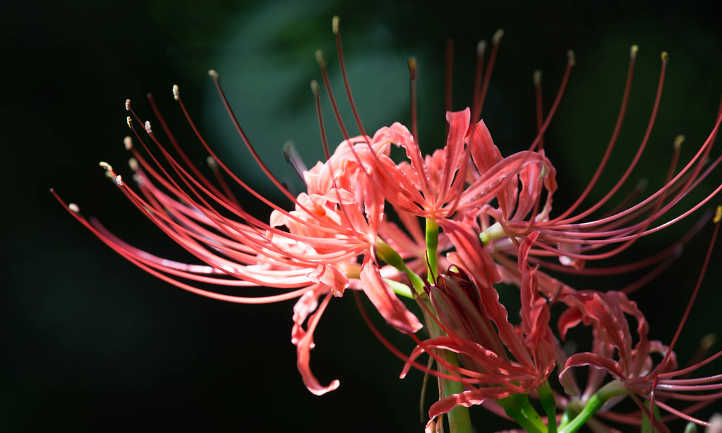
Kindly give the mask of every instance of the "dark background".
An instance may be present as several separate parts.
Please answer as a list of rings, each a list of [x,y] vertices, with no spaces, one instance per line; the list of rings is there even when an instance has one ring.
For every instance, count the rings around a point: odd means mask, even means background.
[[[545,146],[559,173],[558,210],[577,196],[599,161],[611,131],[623,88],[629,44],[640,44],[639,61],[627,120],[609,168],[592,197],[598,199],[623,171],[641,139],[652,103],[662,49],[670,52],[669,74],[657,124],[644,157],[621,196],[643,177],[654,187],[662,181],[676,133],[686,134],[683,161],[702,143],[713,123],[721,94],[722,36],[712,2],[529,2],[446,2],[424,5],[419,2],[352,2],[264,3],[220,1],[153,2],[14,2],[1,13],[3,73],[1,112],[3,197],[1,337],[4,350],[0,362],[0,431],[84,432],[109,431],[422,431],[417,408],[421,374],[397,381],[401,365],[366,329],[350,296],[332,303],[318,328],[312,366],[322,383],[339,376],[342,388],[318,399],[306,391],[295,368],[295,350],[289,339],[292,303],[256,306],[227,304],[184,293],[141,272],[109,250],[70,217],[47,192],[51,186],[89,215],[96,215],[122,237],[161,255],[184,259],[185,255],[125,201],[96,165],[106,159],[127,176],[121,140],[127,133],[122,101],[129,96],[142,113],[150,114],[143,94],[152,90],[200,165],[205,157],[191,139],[170,98],[170,84],[181,83],[186,103],[228,163],[270,197],[277,197],[252,164],[220,109],[205,71],[218,68],[239,117],[268,160],[282,161],[279,148],[285,139],[294,139],[309,163],[320,154],[308,82],[319,77],[312,53],[318,47],[325,48],[339,94],[330,16],[340,14],[352,84],[368,129],[408,119],[406,57],[418,57],[422,140],[430,150],[443,139],[443,47],[447,36],[456,40],[455,109],[467,106],[472,82],[475,43],[501,27],[506,31],[483,116],[505,155],[527,146],[535,133],[531,71],[543,68],[547,106],[558,85],[568,47],[577,50],[577,66]],[[651,338],[670,340],[697,276],[710,230],[708,226],[688,247],[683,258],[635,297],[651,322]],[[691,356],[703,334],[720,331],[720,253],[716,251],[706,282],[677,349],[682,362]],[[690,227],[698,215],[639,243],[625,258],[653,254]],[[577,281],[580,288],[617,288],[641,275]],[[483,432],[505,427],[475,408],[476,427]],[[717,172],[679,210],[720,184]],[[281,161],[271,166],[289,184],[294,177]],[[407,340],[395,339],[402,348],[409,348]],[[331,126],[333,140],[338,142],[339,132]],[[707,371],[720,372],[719,361]]]

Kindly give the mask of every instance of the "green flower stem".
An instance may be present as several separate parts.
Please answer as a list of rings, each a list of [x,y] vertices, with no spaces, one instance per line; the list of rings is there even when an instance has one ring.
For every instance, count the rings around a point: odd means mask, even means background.
[[[540,417],[529,401],[527,394],[516,394],[497,401],[504,409],[508,416],[515,420],[527,433],[547,433],[547,429]]]
[[[586,423],[589,418],[599,411],[606,401],[615,396],[621,395],[627,392],[626,388],[623,383],[615,380],[615,381],[610,382],[604,386],[588,400],[584,408],[568,423],[559,429],[559,433],[574,433]]]
[[[437,255],[438,245],[439,225],[431,218],[426,218],[426,229],[425,233],[427,252],[427,268],[428,266],[427,280],[433,284],[436,280],[438,273],[438,259]]]
[[[571,407],[567,407],[562,414],[559,425],[558,427],[561,428],[568,424],[572,418],[572,417],[576,415],[577,412],[573,410],[572,409]]]
[[[557,433],[556,414],[556,402],[551,388],[547,380],[538,389],[539,398],[543,409],[548,418],[547,423],[548,433]]]
[[[422,278],[408,268],[401,257],[392,247],[382,240],[378,239],[375,245],[375,250],[378,257],[388,264],[405,273],[412,284],[418,295],[425,295],[425,289],[424,291],[425,284]]]
[[[385,262],[406,274],[418,295],[425,297],[425,283],[422,278],[408,268],[401,257],[392,247],[382,240],[378,239],[375,246],[375,250],[378,257]],[[438,226],[434,221],[427,219],[426,235],[429,261],[430,282],[435,281],[437,268]],[[468,407],[457,406],[447,414],[451,433],[473,433]],[[462,383],[452,380],[444,380],[443,385],[445,397],[463,392],[464,388]],[[435,326],[433,319],[426,317],[426,323],[430,337],[436,337],[442,335],[442,331]],[[390,284],[394,291],[403,296],[411,295],[410,290],[406,285],[400,283]],[[457,366],[458,361],[454,353],[445,351],[443,355],[450,364]],[[425,302],[428,307],[433,308],[427,299],[417,299],[418,302]],[[430,277],[433,271],[433,278]]]
[[[462,406],[457,406],[450,411],[447,415],[451,433],[473,433],[473,430],[470,419],[469,408]],[[460,393],[464,391],[464,387],[462,383],[452,380],[445,380],[444,383],[445,396],[447,396]],[[446,361],[455,366],[459,364],[456,356],[453,352],[446,351],[444,355],[446,359]]]
[[[646,412],[642,411],[642,418],[641,433],[659,433],[659,430],[654,428],[653,424],[650,420]],[[661,415],[658,408],[655,406],[653,410],[654,418],[661,422]],[[686,430],[689,426],[686,426],[685,432]]]

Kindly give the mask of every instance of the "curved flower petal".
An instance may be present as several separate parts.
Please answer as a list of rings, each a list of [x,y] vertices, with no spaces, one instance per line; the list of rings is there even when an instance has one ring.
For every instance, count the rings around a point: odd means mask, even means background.
[[[309,313],[316,309],[317,303],[317,293],[314,291],[309,291],[300,298],[294,308],[294,325],[292,333],[292,341],[297,347],[297,367],[308,390],[312,393],[319,396],[338,388],[340,384],[339,380],[335,379],[325,386],[321,385],[311,371],[310,366],[310,350],[314,348],[313,334],[322,314],[325,310],[331,297],[331,293],[327,293],[324,299],[316,311],[308,321],[306,330],[302,329],[302,325]]]
[[[447,413],[457,406],[461,406],[468,407],[481,404],[484,400],[491,399],[498,399],[510,396],[512,394],[504,387],[499,388],[490,387],[488,388],[483,388],[466,391],[441,399],[432,405],[429,410],[429,415],[430,419],[427,424],[425,430],[426,433],[433,433],[434,420],[439,416]]]
[[[414,314],[410,312],[396,296],[393,291],[387,283],[383,281],[378,269],[370,260],[366,260],[361,269],[360,278],[363,285],[363,290],[369,299],[379,312],[389,324],[404,332],[415,333],[423,327]]]

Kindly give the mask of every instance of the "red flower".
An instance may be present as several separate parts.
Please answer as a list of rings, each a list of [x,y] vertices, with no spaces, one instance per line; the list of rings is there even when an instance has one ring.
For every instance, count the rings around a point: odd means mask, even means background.
[[[648,340],[649,325],[635,303],[629,300],[625,294],[613,291],[604,293],[592,291],[566,292],[559,300],[569,306],[559,319],[560,336],[564,337],[569,329],[582,323],[593,328],[593,352],[577,353],[569,356],[560,375],[562,383],[574,383],[573,379],[568,376],[572,367],[591,366],[586,389],[583,395],[570,388],[567,392],[583,403],[597,390],[608,372],[617,380],[621,381],[640,409],[638,413],[622,414],[610,411],[600,412],[600,416],[622,423],[641,424],[643,414],[650,418],[658,430],[669,431],[662,423],[670,417],[657,420],[648,407],[639,401],[634,395],[639,395],[670,414],[672,418],[677,417],[703,425],[710,423],[694,418],[691,413],[722,398],[722,375],[693,378],[684,378],[701,367],[722,356],[722,351],[684,368],[678,368],[674,349],[701,285],[719,229],[719,222],[722,217],[722,207],[718,207],[714,220],[715,228],[696,286],[675,334],[669,346],[665,346],[661,342]],[[637,322],[635,344],[626,319],[626,315],[632,316]],[[684,409],[677,409],[667,402],[672,400],[695,402]],[[662,360],[655,365],[651,357],[655,353],[662,356]]]
[[[115,184],[138,209],[172,239],[203,264],[187,264],[161,258],[127,244],[112,234],[94,218],[86,219],[75,204],[67,204],[53,193],[72,215],[115,251],[144,270],[184,290],[223,301],[243,303],[264,303],[299,298],[294,308],[292,341],[298,348],[298,368],[308,389],[315,394],[321,394],[337,388],[338,380],[322,387],[309,370],[309,352],[313,345],[313,332],[332,295],[341,296],[347,287],[362,289],[388,323],[405,332],[415,332],[423,325],[396,297],[388,283],[383,278],[374,251],[381,226],[388,242],[403,245],[405,239],[392,223],[384,220],[384,196],[369,180],[370,160],[389,152],[391,137],[384,128],[373,137],[358,137],[342,142],[330,158],[304,173],[308,191],[293,197],[266,169],[227,106],[233,121],[252,154],[273,182],[296,206],[290,213],[266,199],[234,175],[215,154],[197,130],[182,102],[177,86],[174,86],[174,96],[202,144],[210,154],[219,185],[215,185],[189,162],[151,99],[151,106],[178,155],[173,157],[145,121],[145,135],[135,130],[130,116],[128,122],[146,155],[141,152],[128,136],[125,147],[133,153],[132,165],[138,190],[132,188],[106,163],[100,163]],[[254,217],[241,206],[227,187],[218,167],[256,198],[274,210],[268,223]],[[283,294],[254,297],[235,296],[194,286],[192,282],[215,285],[219,288],[252,286],[285,289]],[[146,144],[147,139],[155,144],[165,160],[163,165]],[[224,102],[228,104],[221,90],[216,72],[211,72]],[[126,108],[136,121],[142,122],[127,101]],[[386,269],[384,273],[391,277],[399,275]]]
[[[427,353],[446,369],[459,376],[455,379],[464,385],[465,391],[439,400],[429,409],[430,427],[437,416],[448,412],[456,406],[468,406],[480,404],[486,400],[503,398],[513,394],[528,393],[537,389],[546,379],[555,366],[556,344],[549,325],[550,314],[548,305],[537,289],[536,270],[528,268],[527,253],[538,236],[534,232],[522,242],[519,252],[519,270],[524,275],[521,287],[521,324],[512,324],[493,284],[500,280],[495,265],[480,243],[474,231],[465,225],[449,221],[441,221],[442,226],[455,247],[457,252],[449,254],[449,260],[453,267],[445,274],[440,275],[436,283],[428,288],[431,307],[426,311],[438,328],[436,334],[423,341],[417,341],[417,346],[409,356],[402,377],[407,373],[415,359],[423,353]],[[461,366],[450,365],[438,353],[448,351],[457,354]]]

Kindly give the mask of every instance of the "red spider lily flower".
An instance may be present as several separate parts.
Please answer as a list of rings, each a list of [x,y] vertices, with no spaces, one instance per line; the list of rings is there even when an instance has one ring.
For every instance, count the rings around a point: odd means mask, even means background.
[[[707,427],[708,423],[692,416],[693,412],[722,398],[722,375],[693,378],[684,377],[721,356],[722,351],[684,368],[678,368],[676,357],[673,351],[695,300],[710,260],[712,251],[719,229],[719,222],[722,217],[722,207],[718,207],[714,220],[715,227],[699,278],[686,309],[669,346],[648,339],[649,325],[634,301],[629,300],[624,293],[614,291],[603,293],[590,291],[568,292],[558,299],[570,307],[559,318],[560,333],[563,338],[569,329],[581,323],[593,327],[593,352],[572,354],[566,361],[560,377],[568,376],[572,367],[587,366],[595,367],[589,374],[586,391],[581,395],[570,390],[583,404],[598,389],[607,373],[621,382],[640,408],[638,413],[622,414],[607,410],[598,414],[612,421],[635,424],[641,424],[643,414],[649,418],[658,430],[669,431],[661,422],[678,417]],[[650,400],[650,404],[667,412],[671,415],[658,420],[648,407],[640,402],[635,394]],[[636,321],[637,340],[635,344],[626,319],[626,315],[632,316]],[[668,400],[695,402],[682,410],[669,405]],[[657,353],[663,357],[655,366],[650,355]]]
[[[616,183],[601,200],[581,212],[574,214],[601,176],[619,135],[625,114],[630,93],[637,50],[634,45],[630,52],[630,59],[625,88],[616,124],[605,153],[596,171],[576,201],[559,215],[552,218],[549,213],[553,189],[547,188],[547,198],[545,206],[537,214],[540,186],[530,187],[526,196],[513,200],[516,183],[497,196],[498,207],[485,206],[480,212],[482,239],[496,250],[513,252],[511,239],[536,230],[540,233],[539,239],[531,253],[531,261],[553,270],[575,273],[585,273],[581,268],[586,260],[599,260],[611,257],[630,247],[636,240],[661,230],[689,216],[722,191],[722,185],[718,186],[704,198],[678,215],[662,223],[653,224],[670,210],[712,173],[722,160],[722,155],[710,162],[708,158],[722,121],[722,106],[715,119],[709,134],[695,154],[680,170],[676,169],[683,137],[677,137],[664,185],[647,197],[630,206],[626,199],[615,211],[596,219],[587,218],[610,200],[624,184],[641,158],[652,133],[661,99],[668,56],[662,52],[662,63],[656,95],[645,134],[632,161]],[[539,134],[529,148],[533,149],[540,146],[545,126],[551,117],[547,116],[547,121],[539,125]],[[551,257],[557,257],[564,266],[556,265],[545,260]],[[531,165],[528,180],[534,179]],[[498,155],[498,150],[486,154]],[[492,142],[487,148],[495,149]]]
[[[516,193],[508,190],[518,177],[524,186],[518,196],[519,201],[517,214],[526,216],[532,209],[534,202],[541,193],[540,186],[545,184],[549,198],[556,188],[554,180],[554,169],[549,161],[541,153],[526,151],[520,152],[503,159],[491,141],[490,135],[483,121],[470,125],[470,108],[457,112],[446,112],[449,132],[445,146],[422,159],[417,139],[410,134],[406,128],[399,124],[394,124],[397,134],[393,142],[404,149],[409,160],[396,165],[388,156],[379,156],[378,182],[384,190],[386,198],[394,207],[415,215],[436,220],[449,218],[457,212],[464,214],[483,206],[496,196],[510,205],[515,205]],[[540,173],[549,173],[543,177]]]
[[[386,155],[379,155],[372,160],[374,164],[374,182],[384,193],[385,199],[399,211],[435,220],[452,217],[456,213],[474,212],[497,196],[507,195],[519,177],[524,185],[518,213],[523,213],[522,208],[530,209],[541,192],[538,175],[549,192],[548,201],[556,187],[553,167],[541,152],[525,151],[502,159],[497,148],[495,156],[489,145],[495,148],[480,116],[498,48],[503,32],[499,30],[493,37],[493,47],[482,85],[482,77],[485,43],[480,43],[477,53],[477,64],[474,95],[472,107],[459,112],[453,112],[450,105],[451,77],[447,72],[447,141],[444,147],[425,157],[421,155],[416,114],[416,60],[409,59],[410,85],[411,131],[397,122],[389,129],[393,143],[405,150],[408,161],[396,164]],[[345,90],[357,125],[363,136],[367,135],[355,105],[345,68],[338,20],[334,17],[333,28]],[[348,140],[349,134],[339,113],[326,70],[327,64],[319,50],[317,57],[331,104],[343,135]],[[545,126],[549,123],[561,99],[573,62],[570,60],[555,103],[550,111]],[[508,197],[508,206],[513,206],[515,197]]]
[[[457,251],[449,254],[449,262],[457,269],[451,268],[448,273],[440,275],[435,284],[427,288],[431,307],[426,311],[441,331],[424,341],[417,340],[417,346],[408,357],[402,376],[407,373],[415,359],[423,353],[427,353],[446,369],[458,375],[457,380],[464,385],[465,391],[439,400],[429,408],[430,420],[426,430],[430,430],[435,418],[458,406],[471,406],[521,393],[525,394],[537,389],[546,379],[555,366],[556,344],[549,325],[550,314],[547,301],[538,293],[535,270],[529,268],[527,260],[528,252],[538,235],[532,234],[521,243],[519,254],[519,268],[524,276],[521,286],[521,322],[517,327],[509,321],[507,311],[493,286],[500,278],[493,263],[471,228],[457,222],[442,220],[441,224]],[[437,351],[448,351],[457,354],[460,366],[449,365]]]
[[[314,378],[309,366],[309,353],[313,345],[313,333],[332,296],[341,296],[348,286],[363,290],[389,324],[405,332],[416,332],[423,325],[398,299],[382,276],[374,251],[381,226],[386,240],[402,247],[407,240],[384,217],[384,199],[379,190],[374,188],[368,177],[369,160],[388,153],[393,136],[393,128],[384,128],[372,137],[356,137],[342,142],[328,160],[303,173],[308,191],[293,197],[265,167],[236,119],[222,91],[217,73],[212,70],[211,75],[237,131],[256,160],[272,181],[296,206],[289,212],[269,201],[238,178],[214,153],[193,122],[181,99],[178,87],[174,86],[173,93],[196,136],[211,156],[212,165],[220,186],[215,185],[190,163],[150,97],[151,106],[168,139],[176,150],[177,156],[172,155],[146,120],[144,135],[135,129],[133,120],[143,123],[128,101],[126,107],[130,114],[128,123],[143,151],[128,137],[125,141],[126,148],[134,154],[130,165],[136,172],[137,189],[133,189],[106,163],[100,163],[114,183],[139,210],[177,243],[204,264],[188,264],[161,258],[127,244],[115,236],[94,219],[86,219],[75,204],[67,204],[53,193],[72,215],[115,251],[144,270],[184,290],[223,301],[243,303],[266,303],[298,298],[293,315],[292,342],[298,347],[298,367],[305,384],[311,392],[319,395],[339,387],[337,379],[324,387]],[[250,193],[273,209],[269,223],[262,221],[247,213],[231,193],[218,167]],[[193,281],[223,287],[244,287],[253,286],[285,289],[286,293],[257,297],[242,297],[204,289],[188,283]],[[163,164],[151,150],[148,141],[153,143],[165,159]]]

